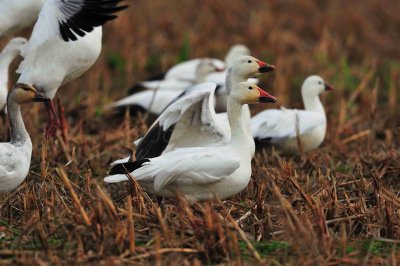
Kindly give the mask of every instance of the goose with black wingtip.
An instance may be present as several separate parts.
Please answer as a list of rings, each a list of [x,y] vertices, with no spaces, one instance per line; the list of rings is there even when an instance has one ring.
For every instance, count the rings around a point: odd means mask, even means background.
[[[241,117],[242,105],[263,102],[275,102],[276,98],[263,91],[256,85],[247,82],[243,82],[234,85],[228,99],[228,117],[231,130],[231,139],[227,145],[216,147],[195,147],[179,148],[155,158],[146,158],[140,161],[115,165],[108,176],[104,179],[107,184],[129,180],[125,174],[127,170],[149,193],[165,197],[174,197],[177,190],[191,200],[209,200],[215,197],[222,199],[230,197],[240,192],[247,186],[251,176],[251,145],[254,145],[252,137],[247,134],[246,126]]]
[[[37,20],[30,38],[27,44],[23,46],[21,53],[24,59],[21,63],[17,71],[20,75],[18,82],[23,83],[32,84],[37,90],[45,93],[48,98],[53,99],[58,89],[62,86],[77,78],[87,71],[95,62],[98,58],[101,52],[102,30],[102,25],[108,21],[117,17],[113,14],[122,10],[127,6],[119,6],[120,0],[100,0],[96,1],[88,0],[46,0]],[[57,114],[52,102],[47,102],[46,106],[50,117],[50,121],[47,130],[48,135],[52,136],[60,125]]]
[[[230,139],[230,131],[227,114],[226,113],[216,114],[214,107],[216,84],[209,81],[208,83],[200,84],[186,91],[176,99],[166,108],[152,125],[144,137],[135,141],[136,146],[136,151],[135,156],[138,160],[160,156],[162,153],[173,150],[180,147],[195,146],[218,146],[225,145]],[[227,77],[229,86],[234,83],[244,82],[249,78],[262,73],[273,71],[275,67],[255,58],[251,56],[243,56],[236,59]],[[244,105],[242,109],[241,116],[246,126],[249,136],[251,136],[250,128],[250,112],[248,106]],[[112,163],[112,164],[129,161],[131,157],[128,157]],[[252,153],[254,156],[255,148],[253,141]]]

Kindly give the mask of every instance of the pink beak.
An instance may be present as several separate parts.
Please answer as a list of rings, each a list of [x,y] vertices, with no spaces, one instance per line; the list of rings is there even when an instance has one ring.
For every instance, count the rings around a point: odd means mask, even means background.
[[[274,65],[270,65],[262,61],[258,60],[256,62],[258,63],[259,67],[258,71],[261,73],[263,73],[275,70],[276,68]]]
[[[258,87],[259,94],[260,92],[260,97],[258,98],[258,102],[266,103],[268,102],[273,103],[277,102],[277,98],[271,95],[265,91],[259,88]]]

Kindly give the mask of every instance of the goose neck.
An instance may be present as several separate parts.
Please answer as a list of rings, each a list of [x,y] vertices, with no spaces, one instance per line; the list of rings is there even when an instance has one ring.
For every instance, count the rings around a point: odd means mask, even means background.
[[[322,113],[325,113],[324,108],[322,104],[318,95],[308,96],[304,94],[302,94],[303,101],[306,112],[307,111]]]
[[[7,107],[10,124],[11,142],[12,143],[24,143],[29,137],[28,133],[26,130],[22,116],[21,112],[21,108],[19,104],[14,101],[10,100],[9,96],[7,103]]]
[[[246,126],[243,121],[242,116],[242,104],[241,104],[231,97],[228,97],[227,109],[228,119],[231,130],[231,143],[234,144],[242,144],[245,142],[246,138]]]
[[[247,80],[247,79],[245,76],[241,75],[232,67],[230,67],[227,71],[226,79],[225,81],[226,87],[228,94],[231,92],[233,85]]]
[[[4,83],[7,81],[8,81],[8,74],[9,66],[14,58],[15,58],[15,55],[11,53],[3,53],[5,54],[0,54],[0,77]]]

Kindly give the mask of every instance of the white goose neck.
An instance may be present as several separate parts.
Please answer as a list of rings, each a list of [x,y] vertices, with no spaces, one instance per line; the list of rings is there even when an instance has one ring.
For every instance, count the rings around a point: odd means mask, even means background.
[[[13,101],[8,99],[7,104],[8,115],[9,117],[10,122],[11,142],[13,144],[25,143],[28,139],[30,142],[30,138],[28,133],[26,130],[22,116],[21,111],[20,105]]]
[[[309,95],[305,93],[302,90],[302,97],[304,105],[306,111],[316,112],[325,114],[325,111],[323,106],[320,100],[319,95]]]
[[[247,135],[246,126],[243,121],[242,116],[242,104],[238,103],[233,97],[228,97],[227,110],[229,124],[231,128],[231,144],[240,145],[242,148],[244,143],[246,143],[247,139]]]
[[[4,83],[8,83],[8,76],[9,66],[13,60],[16,56],[15,54],[11,53],[3,53],[5,54],[0,54],[0,74],[1,82]]]
[[[229,67],[231,68],[228,68],[225,82],[226,84],[226,88],[229,96],[229,94],[233,85],[247,80],[247,77],[239,74],[240,73],[237,73],[233,67]]]

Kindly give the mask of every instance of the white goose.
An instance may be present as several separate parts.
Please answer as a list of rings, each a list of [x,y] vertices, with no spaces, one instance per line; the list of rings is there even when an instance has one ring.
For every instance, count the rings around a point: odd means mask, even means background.
[[[42,7],[45,1],[46,0],[0,0],[0,38],[6,35],[29,26],[35,22]]]
[[[211,60],[215,66],[222,70],[230,66],[231,62],[239,56],[248,55],[250,54],[249,49],[243,45],[234,45],[227,54],[224,62],[218,59],[210,58],[198,58],[189,60],[176,65],[171,68],[165,73],[149,80],[140,82],[129,89],[128,94],[133,94],[139,89],[160,89],[183,90],[188,88],[188,83],[192,85],[196,83],[196,71],[199,65],[204,59]],[[220,85],[224,85],[226,73],[219,71],[215,73],[210,73],[207,77],[207,81],[214,82]]]
[[[160,89],[154,90],[147,90],[139,92],[124,98],[108,106],[108,108],[123,107],[128,106],[139,107],[140,109],[144,109],[156,115],[159,115],[171,101],[180,95],[182,91],[189,88],[195,84],[199,84],[205,82],[208,74],[221,70],[211,59],[201,59],[196,69],[196,76],[194,81],[182,80],[169,80],[159,81],[166,86],[160,85]]]
[[[20,105],[32,102],[45,102],[51,100],[38,92],[32,87],[32,86],[17,83],[12,89],[8,95],[7,103],[8,113],[10,124],[11,142],[0,143],[0,193],[7,192],[16,188],[26,177],[29,171],[32,151],[32,143],[23,121]]]
[[[258,146],[262,146],[266,144],[272,144],[285,153],[292,154],[299,153],[299,147],[297,139],[297,134],[299,134],[302,150],[306,152],[319,147],[323,141],[326,133],[326,115],[322,104],[319,97],[322,92],[333,89],[333,87],[327,83],[320,77],[315,75],[307,78],[303,83],[301,90],[305,110],[287,109],[283,108],[280,110],[266,110],[258,114],[251,119],[251,128],[253,136]]]
[[[8,44],[5,47],[0,54],[0,111],[4,109],[6,104],[8,91],[9,71],[9,66],[14,59],[20,54],[20,48],[28,41],[24,38],[18,37],[10,40]]]
[[[147,133],[141,140],[136,142],[137,146],[136,151],[136,159],[150,158],[159,156],[164,152],[173,150],[178,147],[197,146],[214,146],[225,145],[230,139],[230,131],[226,113],[215,115],[214,104],[214,95],[216,87],[216,83],[205,83],[194,87],[186,91],[167,108],[153,124]],[[228,84],[234,84],[245,81],[250,77],[260,73],[264,73],[275,69],[275,67],[267,64],[251,56],[244,56],[237,59],[231,70],[228,78],[233,81]],[[250,129],[250,113],[247,106],[247,113],[244,107],[241,116],[247,126],[249,136],[251,136]],[[251,150],[254,154],[255,147]]]
[[[124,174],[127,170],[148,192],[158,196],[169,197],[175,196],[175,192],[179,191],[191,200],[208,200],[216,196],[221,199],[225,199],[242,191],[247,185],[251,176],[251,146],[254,140],[248,135],[240,115],[243,104],[262,102],[276,102],[275,98],[251,83],[244,82],[235,85],[228,99],[228,115],[231,132],[231,140],[227,145],[220,147],[193,147],[176,149],[158,157],[114,166],[110,173],[104,180],[109,183],[125,181],[130,179]]]
[[[167,79],[180,80],[194,80],[196,75],[196,70],[198,65],[202,59],[192,59],[176,65],[166,72],[164,79],[169,80]],[[245,45],[238,44],[231,47],[227,54],[225,58],[225,62],[218,59],[212,59],[214,64],[221,69],[227,68],[231,66],[232,62],[237,58],[241,56],[250,55],[250,51]],[[220,77],[217,77],[218,81],[210,77],[214,76],[214,74],[210,74],[207,80],[208,81],[216,82],[220,81]],[[222,82],[226,81],[223,78]]]
[[[32,84],[37,90],[45,93],[48,98],[53,99],[59,87],[77,78],[87,71],[94,63],[99,56],[101,49],[102,29],[101,25],[107,21],[115,18],[116,16],[112,14],[125,8],[127,6],[117,6],[120,0],[100,0],[96,1],[88,0],[47,0],[44,5],[40,13],[28,43],[23,48],[21,54],[25,60],[21,63],[17,72],[21,74],[18,83]],[[51,136],[59,125],[54,107],[51,102],[46,104],[50,117],[49,132]]]

